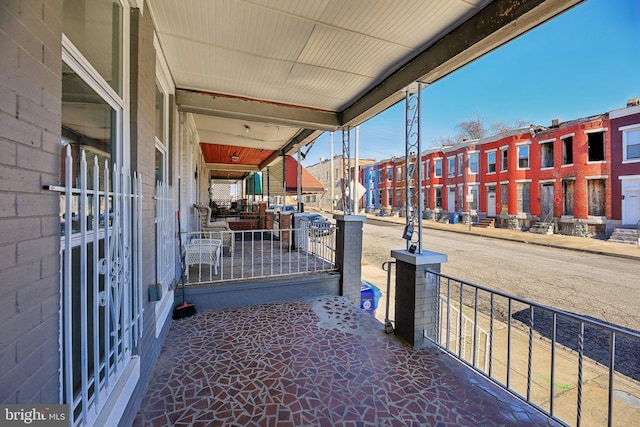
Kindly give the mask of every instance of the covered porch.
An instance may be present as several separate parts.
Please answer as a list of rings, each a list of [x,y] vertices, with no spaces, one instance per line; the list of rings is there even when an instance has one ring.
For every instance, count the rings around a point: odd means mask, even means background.
[[[392,335],[386,335],[375,318],[342,297],[321,297],[203,312],[192,317],[174,321],[134,421],[134,426],[382,426],[495,426],[499,425],[538,426],[562,425],[548,418],[437,348],[415,349],[403,343]]]

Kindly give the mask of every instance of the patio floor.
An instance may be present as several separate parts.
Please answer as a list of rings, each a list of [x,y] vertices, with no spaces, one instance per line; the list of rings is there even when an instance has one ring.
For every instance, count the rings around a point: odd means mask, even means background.
[[[196,313],[193,317],[174,320],[142,401],[133,426],[486,426],[552,426],[559,425],[483,378],[437,348],[416,350],[383,331],[383,324],[342,297],[323,297],[312,299]]]

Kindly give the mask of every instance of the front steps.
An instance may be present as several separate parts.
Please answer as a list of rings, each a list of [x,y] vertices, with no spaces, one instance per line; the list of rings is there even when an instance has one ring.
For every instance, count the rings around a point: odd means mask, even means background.
[[[638,245],[639,243],[639,239],[638,232],[636,228],[616,227],[611,235],[608,240],[611,242],[623,243],[627,244]]]

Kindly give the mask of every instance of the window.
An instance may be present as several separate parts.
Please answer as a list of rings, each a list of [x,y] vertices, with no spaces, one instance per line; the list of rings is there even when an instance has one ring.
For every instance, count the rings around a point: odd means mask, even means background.
[[[457,188],[457,196],[456,205],[457,209],[455,209],[459,211],[463,210],[463,205],[464,201],[463,194],[463,186],[461,185],[460,184]]]
[[[521,145],[517,146],[518,160],[518,169],[529,169],[529,145],[527,144],[525,145]]]
[[[530,182],[521,182],[517,184],[517,188],[518,204],[517,209],[518,213],[530,213]]]
[[[424,190],[424,208],[426,209],[430,209],[430,193],[431,195],[430,187],[425,187]]]
[[[488,174],[497,172],[496,171],[496,153],[497,152],[493,151],[487,153],[487,172]]]
[[[587,133],[587,140],[588,162],[596,162],[605,160],[605,140],[603,130],[598,132]]]
[[[435,187],[435,208],[437,209],[441,209],[442,207],[442,187]]]
[[[448,160],[448,171],[447,176],[450,177],[454,177],[455,175],[455,157],[449,157]]]
[[[563,214],[572,216],[574,211],[574,200],[573,196],[574,192],[574,180],[563,180]]]
[[[624,127],[619,129],[623,132],[622,136],[623,140],[623,161],[640,161],[640,125],[634,125],[632,126]]]
[[[89,191],[84,195],[79,191],[70,194],[60,193],[62,231],[72,233],[71,239],[60,239],[60,254],[61,318],[65,319],[62,329],[59,357],[63,361],[60,374],[61,402],[70,406],[70,425],[93,425],[109,398],[120,385],[133,354],[137,354],[143,319],[141,305],[136,303],[142,296],[142,285],[138,279],[140,265],[136,261],[140,255],[135,245],[130,246],[125,238],[142,232],[139,223],[130,212],[138,208],[138,197],[126,188],[119,190],[130,206],[115,201],[116,196],[105,194],[105,181],[114,169],[130,169],[130,139],[123,137],[123,122],[127,116],[127,95],[123,92],[125,71],[128,67],[128,55],[124,54],[125,40],[129,41],[128,27],[129,3],[116,0],[64,0],[61,4],[63,37],[61,42],[61,87],[61,147],[65,156],[69,153],[71,165],[65,170],[73,174],[71,186],[78,189],[83,185],[76,177],[82,161],[82,151],[86,153],[88,181],[84,190],[99,190],[98,194]],[[84,208],[92,220],[85,225],[75,219],[84,216]],[[92,165],[96,156],[101,169],[94,174]],[[107,283],[106,275],[96,273],[103,268],[112,272]],[[66,202],[71,202],[71,211],[66,210]],[[116,313],[114,307],[128,308]],[[94,188],[94,178],[98,180],[98,188]]]
[[[605,216],[606,212],[606,204],[605,179],[588,179],[587,182],[588,215],[597,216]]]
[[[506,213],[508,208],[508,185],[509,184],[505,183],[504,184],[500,184],[500,199],[501,207],[502,211]]]
[[[469,187],[469,193],[472,197],[472,201],[470,202],[469,207],[470,212],[473,211],[477,211],[478,207],[478,185],[473,185]]]
[[[392,181],[393,179],[393,167],[388,167],[387,170],[387,179],[388,181]]]
[[[570,136],[563,139],[563,159],[562,164],[564,165],[568,165],[573,164],[573,138],[574,137]]]
[[[387,205],[389,206],[393,206],[393,189],[388,189],[387,196]]]
[[[548,142],[542,143],[540,144],[541,150],[541,168],[554,168],[554,144],[553,140]]]
[[[63,32],[73,45],[95,69],[104,80],[118,95],[122,96],[123,80],[123,11],[119,0],[63,0]]]
[[[165,94],[165,91],[156,79],[156,102],[155,109],[156,113],[155,134],[155,182],[167,182],[167,146],[166,142],[168,142],[168,120],[167,116],[168,112],[168,98]]]
[[[395,206],[399,208],[403,206],[402,195],[402,191],[401,189],[397,189],[396,192],[396,201]]]
[[[470,153],[469,156],[469,173],[472,174],[477,174],[478,172],[478,153]],[[495,167],[495,162],[494,164],[494,169]]]
[[[415,168],[415,163],[410,161],[408,171],[409,180],[416,180],[417,178],[417,176],[413,176]]]
[[[379,190],[378,193],[379,206],[382,206],[383,204],[383,190]]]
[[[429,179],[430,177],[430,164],[429,160],[426,160],[424,164],[424,177],[425,179]]]
[[[508,150],[507,148],[503,148],[500,150],[501,154],[501,171],[507,171],[508,167]]]
[[[396,182],[401,182],[403,181],[402,172],[402,167],[398,166],[396,166]]]
[[[442,177],[442,159],[434,159],[434,177],[438,177],[436,178]]]
[[[463,154],[459,154],[457,155],[458,163],[458,175],[462,175],[463,173]]]

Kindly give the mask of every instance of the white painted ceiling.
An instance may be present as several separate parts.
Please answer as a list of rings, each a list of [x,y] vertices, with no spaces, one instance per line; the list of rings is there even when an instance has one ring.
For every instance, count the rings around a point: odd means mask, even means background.
[[[358,124],[402,99],[402,89],[417,80],[431,83],[581,1],[579,0],[182,0],[148,0],[149,9],[155,24],[157,34],[178,92],[176,99],[181,110],[194,113],[201,143],[258,147],[290,151],[315,139],[324,131]],[[251,127],[250,133],[244,132],[246,124]]]

